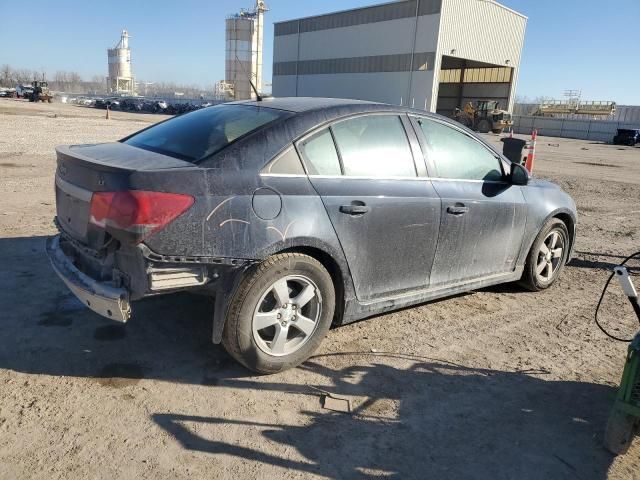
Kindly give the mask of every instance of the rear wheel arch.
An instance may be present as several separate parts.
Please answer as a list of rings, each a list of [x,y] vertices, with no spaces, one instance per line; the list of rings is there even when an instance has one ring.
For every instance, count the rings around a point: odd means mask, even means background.
[[[288,252],[270,255],[262,263],[255,265],[250,274],[244,277],[230,301],[229,310],[221,339],[224,347],[231,356],[250,369],[260,373],[274,373],[296,366],[311,356],[327,333],[332,321],[335,302],[335,287],[330,274],[319,261],[305,254]],[[297,301],[298,296],[302,296],[307,300]],[[326,299],[326,305],[322,306],[322,299]],[[292,293],[297,286],[302,289]],[[315,297],[316,304],[310,304]],[[309,286],[315,287],[307,291]]]
[[[339,263],[334,257],[325,250],[315,247],[301,245],[287,248],[273,254],[288,253],[298,253],[310,256],[321,263],[331,276],[334,286],[336,303],[334,315],[333,324],[340,324],[344,313],[345,285],[348,278]]]

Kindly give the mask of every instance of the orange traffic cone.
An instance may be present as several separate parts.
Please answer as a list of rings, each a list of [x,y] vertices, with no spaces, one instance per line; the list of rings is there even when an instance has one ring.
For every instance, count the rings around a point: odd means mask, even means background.
[[[533,130],[528,154],[525,165],[525,168],[529,171],[530,175],[533,172],[535,157],[535,151],[537,135],[537,130]]]

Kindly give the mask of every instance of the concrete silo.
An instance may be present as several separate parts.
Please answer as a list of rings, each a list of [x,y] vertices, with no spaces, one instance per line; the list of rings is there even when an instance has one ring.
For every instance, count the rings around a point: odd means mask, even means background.
[[[262,70],[264,14],[268,9],[263,0],[257,0],[254,10],[250,11],[241,10],[240,13],[229,16],[226,20],[226,52],[225,83],[228,95],[235,100],[256,99],[250,83],[250,79],[260,93],[262,86]]]
[[[123,29],[120,41],[114,48],[108,49],[108,89],[110,93],[131,95],[135,94],[135,83],[131,65],[131,51],[129,47],[129,35],[127,31]]]

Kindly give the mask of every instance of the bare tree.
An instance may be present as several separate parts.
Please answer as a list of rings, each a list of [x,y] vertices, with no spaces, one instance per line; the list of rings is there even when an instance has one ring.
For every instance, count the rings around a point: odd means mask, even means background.
[[[7,87],[12,87],[14,82],[13,76],[13,72],[11,68],[8,64],[4,64],[0,69],[0,85]]]
[[[59,70],[48,78],[50,88],[55,91],[78,94],[88,93],[101,94],[107,93],[106,77],[99,75],[94,75],[88,80],[84,80],[78,72]],[[139,85],[148,85],[144,93],[149,96],[171,97],[196,99],[202,96],[209,96],[214,92],[214,87],[203,88],[197,84],[186,85],[173,82],[154,82],[150,83],[139,81]],[[14,86],[18,84],[29,84],[35,79],[41,80],[44,73],[27,69],[16,69],[8,65],[1,65],[0,70],[0,86]]]
[[[36,75],[37,77],[37,72],[27,69],[19,69],[14,72],[15,78],[15,82],[18,84],[30,84],[34,79]]]

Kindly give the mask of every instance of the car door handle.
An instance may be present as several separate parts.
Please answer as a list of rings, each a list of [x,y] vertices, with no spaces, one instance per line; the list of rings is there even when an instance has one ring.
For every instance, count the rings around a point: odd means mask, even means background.
[[[461,204],[456,204],[455,206],[451,206],[447,207],[447,213],[454,215],[462,215],[466,214],[469,210],[469,207],[465,206]]]
[[[339,207],[339,211],[346,214],[355,216],[359,215],[363,215],[369,212],[371,209],[370,207],[364,204],[352,204],[348,205],[343,205]]]

